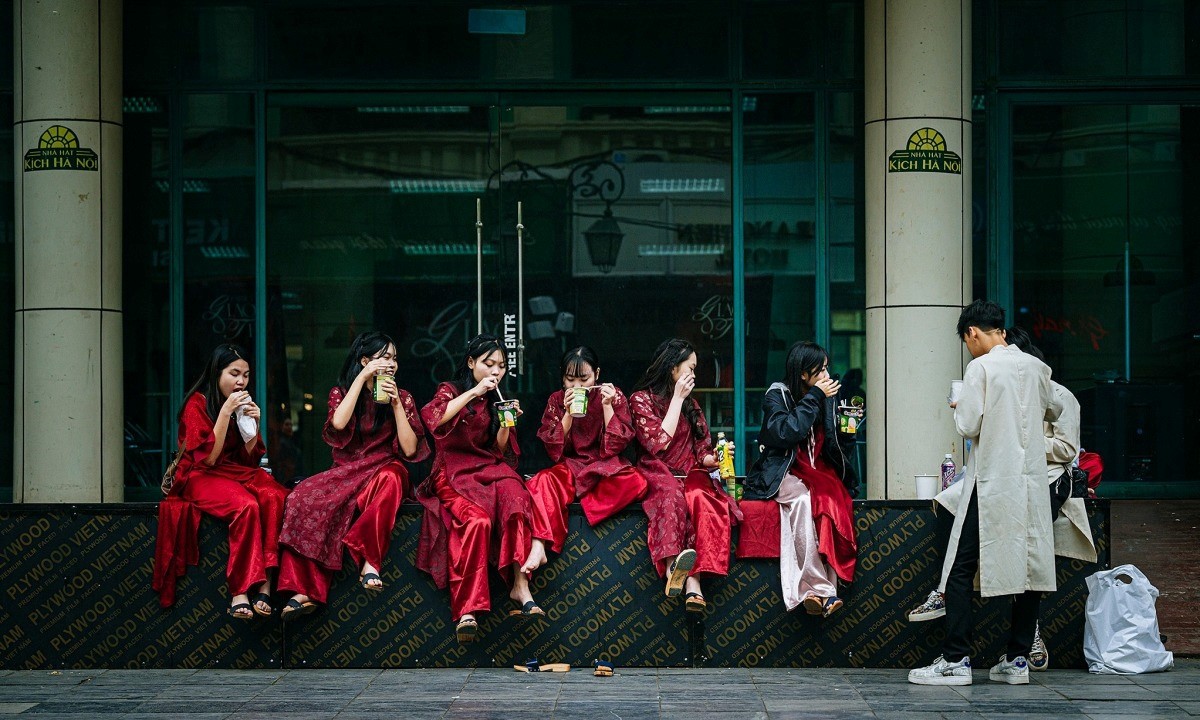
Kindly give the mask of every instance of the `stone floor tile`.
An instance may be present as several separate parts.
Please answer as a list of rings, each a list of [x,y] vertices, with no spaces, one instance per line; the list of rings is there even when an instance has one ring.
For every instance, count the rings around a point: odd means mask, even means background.
[[[0,715],[13,715],[24,712],[35,705],[37,703],[25,702],[0,702]]]
[[[119,700],[83,702],[75,701],[64,696],[59,699],[40,703],[21,714],[30,715],[46,713],[61,714],[73,714],[78,718],[112,716],[134,711],[141,701],[123,701]]]

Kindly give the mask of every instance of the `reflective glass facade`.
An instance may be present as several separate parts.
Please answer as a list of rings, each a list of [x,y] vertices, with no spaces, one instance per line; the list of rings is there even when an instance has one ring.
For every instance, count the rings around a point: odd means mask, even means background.
[[[354,333],[378,327],[398,341],[401,383],[425,401],[477,326],[476,251],[481,248],[483,328],[504,333],[506,315],[519,316],[527,351],[512,389],[533,418],[555,385],[558,355],[580,341],[598,349],[605,377],[629,391],[658,341],[675,334],[693,339],[700,355],[698,393],[711,424],[741,442],[743,469],[754,456],[761,390],[778,378],[790,342],[811,337],[831,349],[833,369],[861,389],[865,370],[862,13],[860,2],[573,2],[533,4],[274,1],[153,3],[125,2],[124,271],[127,498],[153,499],[183,390],[212,344],[231,340],[252,349],[276,472],[286,480],[326,468],[329,455],[320,438],[325,396]],[[1200,321],[1191,309],[1200,290],[1200,219],[1195,208],[1200,137],[1200,2],[980,0],[974,7],[974,234],[976,295],[1000,300],[1036,338],[1058,378],[1084,402],[1084,445],[1106,456],[1108,495],[1196,493],[1200,423]],[[12,338],[13,258],[12,202],[0,206],[0,332]],[[12,453],[12,352],[0,354],[0,458]],[[11,53],[0,54],[0,112],[11,114]],[[0,151],[0,197],[12,197],[12,136]],[[530,431],[523,434],[525,472],[547,463]],[[0,2],[0,36],[11,36],[12,3]],[[10,465],[0,461],[0,486],[11,485]]]

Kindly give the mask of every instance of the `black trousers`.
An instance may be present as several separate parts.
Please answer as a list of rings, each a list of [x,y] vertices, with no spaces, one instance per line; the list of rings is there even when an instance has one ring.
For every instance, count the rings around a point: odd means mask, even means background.
[[[943,657],[951,663],[972,655],[973,609],[973,592],[974,578],[979,566],[979,522],[977,496],[972,492],[959,540],[955,559],[947,579],[945,596],[946,612],[946,635],[943,646]],[[1042,593],[1029,591],[1012,597],[1010,632],[1006,651],[1009,661],[1018,656],[1028,657],[1035,633]],[[938,533],[940,537],[947,524],[942,515],[949,519],[949,526],[954,522],[949,512],[939,513]],[[948,549],[949,532],[944,536]]]

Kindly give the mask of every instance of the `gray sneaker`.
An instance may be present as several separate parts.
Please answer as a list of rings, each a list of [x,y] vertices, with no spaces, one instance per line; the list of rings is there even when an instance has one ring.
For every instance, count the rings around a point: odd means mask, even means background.
[[[934,663],[928,666],[911,670],[908,676],[909,683],[924,685],[950,685],[954,686],[969,685],[973,682],[971,663],[969,657],[963,657],[959,662],[951,663],[946,661],[943,657],[939,657]]]
[[[911,622],[918,622],[930,620],[942,617],[946,614],[945,603],[943,594],[936,590],[931,591],[924,603],[910,611],[907,618]]]
[[[1012,662],[1008,662],[1007,656],[1002,656],[999,663],[992,667],[989,672],[989,680],[1015,685],[1029,683],[1029,665],[1025,658],[1021,656],[1016,657]]]
[[[1048,669],[1050,658],[1049,653],[1040,635],[1040,627],[1035,625],[1035,634],[1028,659],[1029,663],[1029,669],[1032,671],[1044,671]]]

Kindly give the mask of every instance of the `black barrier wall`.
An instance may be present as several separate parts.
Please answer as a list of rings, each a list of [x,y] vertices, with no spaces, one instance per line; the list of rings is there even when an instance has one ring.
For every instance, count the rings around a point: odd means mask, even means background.
[[[354,568],[346,567],[336,576],[328,608],[284,628],[278,618],[246,622],[228,617],[224,575],[227,553],[224,527],[207,518],[201,523],[200,564],[179,581],[177,605],[164,611],[150,587],[156,523],[156,506],[0,506],[0,669],[87,668],[458,667],[520,664],[530,658],[585,666],[599,657],[623,666],[840,666],[905,668],[927,663],[940,652],[941,621],[910,625],[904,617],[938,582],[942,550],[934,545],[933,514],[927,502],[864,501],[855,504],[860,550],[857,582],[844,590],[845,608],[827,620],[783,611],[776,560],[733,561],[728,578],[705,582],[710,608],[702,622],[688,622],[680,600],[665,598],[645,547],[646,520],[635,508],[591,529],[575,507],[564,554],[534,575],[533,588],[545,618],[508,618],[512,606],[497,575],[492,578],[493,613],[481,617],[479,640],[465,648],[456,642],[446,594],[412,566],[421,519],[420,506],[406,505],[401,511],[383,578],[387,586],[379,595],[360,589]],[[1099,564],[1058,559],[1058,591],[1042,604],[1042,633],[1057,667],[1081,666],[1086,576],[1109,563],[1108,502],[1089,502],[1089,512],[1100,555]],[[988,661],[1002,653],[1008,606],[999,598],[978,604],[977,654]]]

